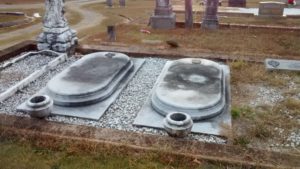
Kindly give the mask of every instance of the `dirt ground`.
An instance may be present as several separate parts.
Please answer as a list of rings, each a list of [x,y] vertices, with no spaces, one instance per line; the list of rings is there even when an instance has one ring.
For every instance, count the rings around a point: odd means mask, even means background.
[[[25,4],[36,3],[40,3],[45,1],[43,0],[1,0],[0,3],[1,4]]]

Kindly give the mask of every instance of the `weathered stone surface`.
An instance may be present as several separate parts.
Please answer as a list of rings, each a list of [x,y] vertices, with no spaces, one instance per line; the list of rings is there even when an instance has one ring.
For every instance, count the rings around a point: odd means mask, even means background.
[[[53,107],[53,101],[49,96],[45,95],[37,95],[35,96],[34,96],[27,101],[26,104],[28,108],[26,112],[32,117],[37,118],[43,118],[47,117],[51,114]]]
[[[69,101],[76,101],[72,102],[73,106],[58,105],[56,104],[53,105],[53,109],[51,114],[56,115],[76,117],[81,118],[94,120],[98,120],[106,111],[110,106],[118,97],[122,91],[133,77],[136,73],[142,66],[145,61],[146,60],[134,58],[129,60],[133,65],[132,70],[128,72],[125,77],[121,75],[117,75],[117,77],[113,79],[114,73],[117,69],[111,68],[112,77],[110,77],[102,82],[99,82],[100,86],[89,84],[90,83],[98,82],[95,78],[89,79],[89,76],[79,77],[67,76],[65,77],[73,79],[75,85],[81,82],[75,82],[78,80],[83,80],[82,84],[85,83],[88,85],[79,84],[83,87],[79,89],[83,92],[74,90],[73,86],[65,87],[61,89],[62,93],[68,94],[73,91],[74,93],[80,95],[71,95]],[[85,101],[91,98],[93,99],[95,94],[97,93],[102,97],[110,91],[113,91],[109,96],[103,100],[95,100],[87,104],[85,103],[83,104],[78,101]],[[97,68],[93,69],[93,68],[89,71],[83,73],[84,75],[95,74],[102,77],[103,72]],[[17,107],[17,111],[26,112],[31,109],[27,106],[26,101]],[[49,95],[48,85],[34,95]],[[110,81],[111,79],[112,81],[107,89],[104,87],[106,83]],[[103,91],[104,92],[94,91],[102,87]],[[61,99],[60,95],[51,96],[55,98]],[[85,105],[83,106],[76,106],[73,104],[77,101],[77,105]],[[83,93],[82,100],[79,99],[81,93]],[[117,84],[119,77],[123,79]],[[92,86],[91,91],[88,91],[88,87]],[[63,99],[67,100],[68,97],[64,97]],[[89,96],[88,96],[87,92],[91,92]],[[95,62],[92,67],[97,65]],[[77,66],[81,65],[75,62]],[[118,65],[123,65],[122,63],[118,63]],[[112,86],[116,88],[112,90]],[[111,54],[109,57],[113,57]],[[80,71],[79,69],[74,71]],[[122,72],[126,72],[124,69]],[[109,75],[106,73],[106,77]],[[121,56],[122,61],[123,56]],[[66,84],[65,82],[61,84]],[[70,87],[72,89],[67,89]],[[56,91],[59,90],[55,88]],[[66,89],[66,92],[63,90]],[[74,69],[73,65],[71,65]],[[67,83],[71,85],[71,83]],[[95,103],[91,103],[95,101]],[[98,65],[100,66],[103,64]]]
[[[67,21],[64,15],[65,12],[64,7],[64,0],[46,0],[45,3],[46,9],[43,24],[44,25],[43,32],[38,36],[37,41],[38,42],[37,46],[39,50],[53,50],[57,52],[68,52],[71,47],[77,44],[78,39],[75,31],[69,28]]]
[[[176,20],[176,16],[174,12],[173,13],[172,5],[171,5],[169,0],[156,0],[156,7],[153,15],[151,16],[150,21],[151,27],[155,29],[170,29],[175,28]]]
[[[230,87],[229,70],[228,66],[219,64],[215,62],[203,59],[182,59],[180,60],[167,62],[152,91],[150,97],[137,115],[133,125],[151,127],[163,129],[163,120],[166,115],[171,112],[182,112],[190,115],[194,122],[192,129],[192,132],[197,133],[203,133],[217,135],[223,135],[222,131],[225,130],[224,126],[228,127],[227,129],[231,127],[230,102]]]
[[[246,7],[246,0],[228,0],[228,6],[231,7]]]
[[[164,128],[169,135],[173,137],[186,137],[191,131],[193,124],[193,122],[191,118],[188,114],[184,113],[176,112],[171,112],[173,113],[169,113],[164,119],[163,124]]]
[[[181,59],[176,61],[167,63],[158,80],[152,96],[152,106],[156,111],[164,116],[171,112],[183,112],[189,114],[193,120],[201,120],[210,118],[219,114],[222,112],[225,106],[225,83],[222,68],[217,63],[207,60],[201,59]]]
[[[201,27],[201,28],[208,29],[217,29],[219,24],[217,15],[219,0],[207,0],[204,16],[202,20]]]
[[[260,2],[259,5],[259,10],[258,14],[259,16],[276,17],[281,17],[283,16],[285,4],[281,2],[274,2],[271,1],[267,2]]]
[[[120,53],[99,52],[87,55],[73,64],[68,68],[62,72],[51,79],[47,85],[47,92],[49,96],[53,98],[55,105],[70,106],[81,106],[93,104],[101,101],[105,99],[111,95],[116,89],[123,79],[129,74],[133,67],[133,64],[128,56]]]
[[[296,60],[290,60],[274,59],[266,59],[265,61],[265,65],[267,70],[281,70],[296,71],[300,71],[300,61]]]

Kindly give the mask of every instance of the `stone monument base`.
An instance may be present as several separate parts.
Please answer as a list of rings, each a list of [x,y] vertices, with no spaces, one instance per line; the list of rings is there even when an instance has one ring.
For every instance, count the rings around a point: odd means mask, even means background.
[[[76,31],[73,30],[67,27],[65,28],[44,28],[44,32],[39,35],[37,39],[38,44],[37,45],[38,50],[51,50],[62,53],[67,52],[71,49],[71,47],[77,44],[78,43],[78,39],[76,35],[77,35]]]
[[[203,20],[201,24],[201,28],[208,29],[218,29],[219,25],[219,24],[218,20]]]
[[[154,29],[171,29],[175,28],[176,22],[176,17],[175,13],[171,13],[173,14],[165,16],[163,15],[155,15],[151,16],[150,20],[151,26]]]

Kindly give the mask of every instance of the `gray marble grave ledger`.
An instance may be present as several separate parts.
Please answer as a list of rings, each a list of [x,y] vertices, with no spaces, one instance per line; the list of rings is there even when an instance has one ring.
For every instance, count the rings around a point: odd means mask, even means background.
[[[179,112],[188,114],[194,122],[192,132],[199,133],[204,133],[218,135],[222,135],[222,125],[231,126],[230,105],[230,96],[229,73],[229,67],[209,60],[201,59],[187,58],[174,61],[167,62],[153,89],[150,97],[139,113],[133,124],[140,126],[145,126],[157,128],[162,128],[163,118],[170,113]]]
[[[98,120],[112,103],[113,103],[120,93],[144,62],[144,59],[131,59],[126,55],[121,53],[105,52],[100,52],[91,54],[85,56],[60,73],[53,77],[48,83],[46,87],[37,93],[37,95],[47,95],[53,99],[54,105],[52,113],[53,114],[78,117]],[[25,103],[18,107],[19,111],[27,112],[28,108]]]
[[[174,12],[173,11],[172,6],[170,2],[170,0],[156,0],[156,5],[154,13],[151,17],[150,20],[151,27],[155,29],[170,29],[175,28],[176,20],[176,16]]]
[[[183,59],[166,64],[166,69],[164,69],[157,85],[154,90],[151,101],[152,103],[152,107],[159,113],[165,116],[170,112],[184,112],[190,115],[194,121],[206,119],[213,117],[221,113],[225,106],[225,84],[222,69],[219,68],[217,63],[204,60],[199,60]]]
[[[39,50],[51,50],[64,53],[69,51],[71,47],[77,44],[78,39],[75,31],[69,28],[67,21],[64,15],[65,13],[64,4],[64,0],[46,0],[45,3],[45,14],[43,22],[43,32],[38,36],[37,41],[38,42],[37,46]]]
[[[69,106],[80,106],[89,105],[94,103],[99,102],[105,99],[111,95],[120,83],[130,72],[133,68],[133,64],[129,57],[125,55],[121,54],[111,53],[99,53],[95,54],[89,55],[81,59],[59,74],[49,81],[46,89],[48,94],[54,101],[54,105]]]

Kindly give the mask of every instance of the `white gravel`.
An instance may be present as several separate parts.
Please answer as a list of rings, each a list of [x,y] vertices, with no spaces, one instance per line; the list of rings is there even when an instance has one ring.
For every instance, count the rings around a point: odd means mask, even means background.
[[[0,93],[3,92],[14,85],[21,80],[28,76],[35,71],[39,69],[43,66],[49,63],[53,58],[45,55],[36,54],[38,55],[33,55],[25,58],[19,62],[15,63],[8,67],[2,70],[0,70]]]
[[[137,127],[132,125],[135,118],[137,114],[141,108],[148,97],[149,93],[151,90],[166,61],[168,61],[164,59],[154,58],[147,58],[145,63],[128,85],[122,92],[117,100],[116,100],[99,121],[95,121],[71,117],[55,116],[50,117],[46,120],[73,124],[84,125],[105,128],[111,128],[126,131],[130,131],[150,134],[161,135],[167,135],[165,131],[144,127]],[[16,107],[23,102],[32,95],[42,88],[45,87],[47,82],[56,74],[61,71],[76,60],[75,58],[70,58],[70,60],[64,63],[59,65],[56,69],[49,72],[33,82],[27,87],[2,103],[0,103],[0,112],[4,112],[8,114],[16,115],[21,116],[28,116],[24,114],[16,112]],[[199,134],[191,134],[190,136],[184,139],[190,139],[208,142],[213,142],[222,144],[227,141],[219,137],[209,135]]]

